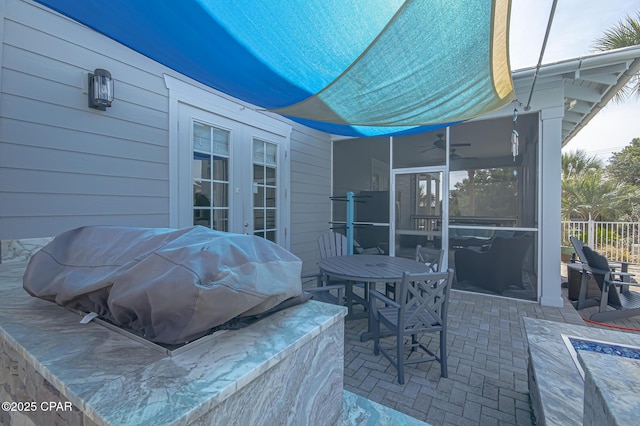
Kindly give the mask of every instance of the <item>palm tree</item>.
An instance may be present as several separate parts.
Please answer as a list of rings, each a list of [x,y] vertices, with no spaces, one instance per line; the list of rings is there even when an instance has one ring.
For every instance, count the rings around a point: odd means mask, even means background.
[[[562,154],[562,176],[563,180],[575,178],[583,174],[601,170],[603,166],[601,161],[594,155],[588,155],[586,151],[578,149],[578,150],[573,151]]]
[[[640,45],[640,10],[635,17],[628,15],[621,21],[608,30],[599,38],[593,44],[593,48],[598,51],[606,51],[631,46]],[[613,99],[618,102],[635,95],[640,97],[640,72],[631,77],[628,84],[619,91]]]
[[[565,220],[573,218],[578,218],[583,221],[591,218],[595,220],[615,220],[621,212],[627,201],[627,194],[623,184],[605,178],[602,170],[598,170],[590,173],[585,173],[578,177],[563,181],[562,215]]]

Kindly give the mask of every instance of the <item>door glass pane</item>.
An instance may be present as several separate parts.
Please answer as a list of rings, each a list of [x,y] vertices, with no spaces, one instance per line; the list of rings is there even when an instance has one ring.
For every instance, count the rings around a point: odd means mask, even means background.
[[[264,207],[265,200],[264,187],[260,186],[258,186],[255,193],[254,194],[254,207],[256,208],[260,207]]]
[[[276,242],[277,230],[277,202],[276,198],[277,190],[277,145],[269,142],[258,139],[253,139],[253,196],[253,211],[254,235],[260,236]]]
[[[276,188],[271,188],[267,187],[266,189],[265,206],[275,208],[276,206]]]
[[[395,215],[396,215],[395,250],[396,256],[413,258],[415,254],[416,244],[425,247],[441,248],[442,224],[442,172],[421,172],[420,173],[396,174]]]
[[[229,189],[229,132],[203,123],[193,122],[193,197],[194,225],[200,225],[223,231],[228,231]]]

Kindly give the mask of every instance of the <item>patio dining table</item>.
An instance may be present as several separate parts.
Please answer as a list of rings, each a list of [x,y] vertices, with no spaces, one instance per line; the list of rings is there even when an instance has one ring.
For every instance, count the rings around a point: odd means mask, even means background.
[[[348,311],[347,319],[353,319],[363,316],[369,317],[368,312],[358,315],[353,313],[353,302],[360,304],[368,311],[368,295],[371,284],[379,282],[384,283],[400,282],[404,272],[413,273],[426,273],[430,272],[429,266],[412,259],[398,257],[375,255],[348,255],[329,257],[320,260],[319,267],[321,272],[335,279],[346,281],[345,295]],[[364,298],[354,294],[352,286],[356,283],[364,283]],[[369,331],[360,337],[363,342],[371,337]]]

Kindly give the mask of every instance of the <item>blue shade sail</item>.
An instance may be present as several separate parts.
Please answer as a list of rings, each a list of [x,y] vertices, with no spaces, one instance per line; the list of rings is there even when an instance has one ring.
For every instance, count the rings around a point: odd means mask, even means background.
[[[370,136],[424,132],[476,117],[504,106],[514,99],[508,53],[508,30],[511,0],[379,0],[355,1],[331,0],[279,1],[257,0],[111,0],[107,2],[94,0],[36,0],[41,3],[113,39],[162,64],[217,90],[317,129],[336,134],[355,136]]]

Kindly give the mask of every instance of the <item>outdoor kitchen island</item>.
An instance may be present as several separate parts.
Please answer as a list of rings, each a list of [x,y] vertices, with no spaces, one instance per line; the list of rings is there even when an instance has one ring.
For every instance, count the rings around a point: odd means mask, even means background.
[[[30,296],[21,288],[25,263],[0,264],[0,395],[10,409],[0,412],[0,424],[82,424],[86,425],[157,424],[252,424],[425,424],[343,390],[344,308],[312,301],[278,312],[246,328],[225,331],[205,342],[171,356],[94,322],[80,324],[78,315],[54,304]]]

